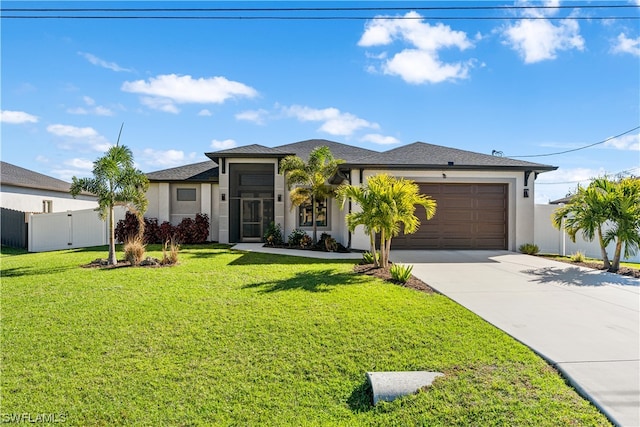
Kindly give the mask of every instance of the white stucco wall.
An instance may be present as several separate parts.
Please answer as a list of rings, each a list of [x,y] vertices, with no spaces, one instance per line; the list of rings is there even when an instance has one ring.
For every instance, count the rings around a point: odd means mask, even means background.
[[[22,187],[7,185],[0,185],[0,206],[4,208],[25,212],[43,212],[43,200],[50,200],[52,203],[52,212],[64,212],[72,210],[95,209],[98,205],[95,197],[82,195],[77,196],[75,199],[68,193],[46,190],[42,190]]]

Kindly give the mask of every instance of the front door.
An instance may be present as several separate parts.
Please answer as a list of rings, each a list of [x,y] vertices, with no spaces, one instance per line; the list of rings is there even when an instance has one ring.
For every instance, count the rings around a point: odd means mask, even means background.
[[[262,199],[247,199],[243,198],[241,201],[241,209],[240,216],[241,220],[240,229],[242,242],[259,242],[262,240],[263,230]]]

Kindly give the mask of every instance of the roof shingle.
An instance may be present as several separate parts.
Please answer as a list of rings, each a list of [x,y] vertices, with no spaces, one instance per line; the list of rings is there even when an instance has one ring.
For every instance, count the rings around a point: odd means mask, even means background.
[[[198,182],[209,181],[218,182],[218,166],[213,162],[211,160],[157,171],[145,174],[150,181],[196,181]]]
[[[55,191],[69,193],[71,184],[62,180],[55,178],[36,172],[2,161],[0,161],[0,180],[2,184],[28,188]]]

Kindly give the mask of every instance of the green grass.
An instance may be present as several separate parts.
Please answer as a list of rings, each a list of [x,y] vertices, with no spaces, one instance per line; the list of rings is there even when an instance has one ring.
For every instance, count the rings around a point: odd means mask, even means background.
[[[429,426],[474,425],[511,426],[608,425],[607,419],[564,382],[560,375],[533,352],[442,295],[427,294],[352,273],[352,262],[334,262],[233,251],[219,245],[182,248],[179,266],[167,268],[85,269],[78,266],[106,254],[106,249],[27,254],[2,248],[1,414],[4,420],[7,414],[63,414],[67,425],[327,425],[362,426],[425,425]],[[445,372],[428,391],[371,407],[365,375],[366,371],[429,370]],[[161,257],[160,247],[154,247],[153,256]]]

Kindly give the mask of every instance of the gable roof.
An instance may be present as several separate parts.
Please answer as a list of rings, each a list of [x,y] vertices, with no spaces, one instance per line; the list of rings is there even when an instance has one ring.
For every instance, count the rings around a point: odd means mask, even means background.
[[[71,184],[62,180],[55,178],[36,172],[2,161],[0,161],[0,182],[5,185],[10,185],[19,187],[70,193]]]
[[[335,158],[344,160],[340,170],[352,168],[371,168],[382,167],[388,169],[443,169],[441,168],[464,170],[519,170],[535,172],[542,172],[556,170],[556,166],[536,163],[479,153],[421,142],[417,142],[383,152],[379,152],[323,139],[311,139],[275,147],[271,147],[255,144],[206,153],[206,156],[215,161],[221,158],[235,157],[240,158],[282,158],[288,155],[296,155],[306,160],[313,149],[319,146],[327,146]],[[146,176],[152,181],[218,181],[218,168],[215,163],[209,161],[150,173]]]
[[[310,154],[316,147],[323,146],[327,146],[330,150],[335,159],[341,159],[348,163],[361,158],[374,155],[379,153],[375,151],[323,139],[312,139],[275,147],[278,148],[277,149],[291,153],[292,153],[303,159],[307,160]]]
[[[383,166],[387,168],[403,168],[440,169],[444,167],[455,169],[516,169],[540,171],[548,171],[558,169],[554,166],[529,162],[503,157],[484,154],[420,142],[410,144],[362,158],[350,163],[350,167],[370,167]]]
[[[291,153],[286,153],[276,148],[272,148],[256,144],[249,145],[243,146],[213,152],[205,153],[205,155],[215,161],[219,158],[234,157],[283,157]]]
[[[204,182],[218,182],[219,172],[217,164],[209,160],[202,162],[157,171],[145,174],[150,181],[181,181]]]

